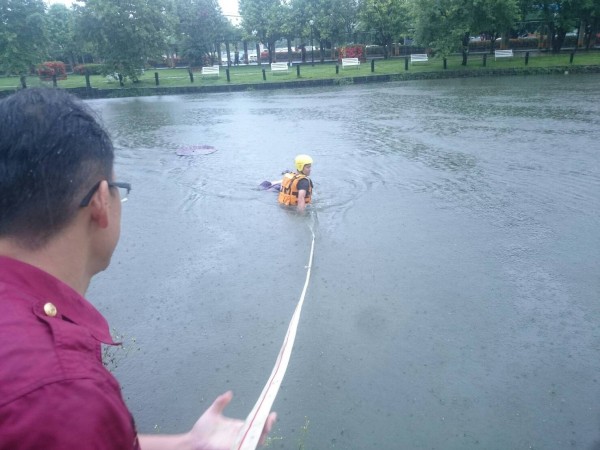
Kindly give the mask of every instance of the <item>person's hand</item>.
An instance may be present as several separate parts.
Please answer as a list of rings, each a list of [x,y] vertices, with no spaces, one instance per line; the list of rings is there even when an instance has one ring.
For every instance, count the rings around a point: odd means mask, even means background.
[[[192,443],[193,448],[199,450],[230,450],[234,442],[244,423],[243,421],[226,417],[222,413],[233,397],[233,393],[229,391],[218,397],[193,426],[188,436]],[[259,444],[263,444],[276,419],[276,413],[272,412],[268,417],[260,439]]]

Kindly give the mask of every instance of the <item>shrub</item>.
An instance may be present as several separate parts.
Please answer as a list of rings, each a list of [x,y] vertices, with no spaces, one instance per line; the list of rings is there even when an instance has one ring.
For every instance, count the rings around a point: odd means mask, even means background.
[[[67,79],[65,64],[60,61],[47,61],[42,63],[37,66],[37,71],[40,78],[45,81],[48,81],[53,79],[55,75],[57,80],[63,80]]]
[[[338,56],[340,62],[342,58],[358,58],[361,62],[365,62],[364,49],[362,45],[356,45],[352,46],[341,47],[339,50],[339,54]]]
[[[74,73],[81,75],[85,75],[86,72],[91,75],[99,75],[103,74],[104,70],[104,66],[101,64],[81,64],[74,67]]]

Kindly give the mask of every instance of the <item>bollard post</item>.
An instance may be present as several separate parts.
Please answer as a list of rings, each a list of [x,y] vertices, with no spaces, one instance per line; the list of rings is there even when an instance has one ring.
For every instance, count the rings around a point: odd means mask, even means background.
[[[226,70],[226,76],[227,82],[230,82],[230,70],[228,67]]]
[[[27,88],[26,81],[26,75],[21,75],[20,80],[22,88],[25,89]]]
[[[300,78],[300,64],[297,64],[296,67],[297,77]]]
[[[154,77],[155,75],[155,85],[158,86],[159,86],[159,76],[158,72],[155,72]]]
[[[445,56],[443,59],[443,69],[446,70],[447,68],[447,59]]]
[[[193,73],[191,68],[192,67],[188,68],[189,78],[190,76],[190,82],[193,83],[194,83],[194,78]]]
[[[572,64],[573,62],[574,57],[575,53],[576,52],[571,52],[570,55],[569,63]]]
[[[371,61],[371,72],[373,73],[375,70],[375,61],[373,58]]]
[[[339,66],[340,65],[336,64],[336,75],[340,74],[339,73]]]
[[[53,74],[52,77],[53,87],[57,88],[57,79],[56,74]]]
[[[527,51],[525,55],[525,65],[528,65],[529,57],[529,51]]]
[[[262,73],[263,81],[266,81],[266,74],[265,69],[262,69]]]
[[[409,58],[407,57],[404,58],[405,66],[405,71],[408,71],[409,69]]]
[[[87,89],[91,89],[90,76],[88,71],[86,70],[85,76],[86,86]]]
[[[483,58],[483,67],[486,67],[487,59],[487,55],[488,54],[484,53]]]

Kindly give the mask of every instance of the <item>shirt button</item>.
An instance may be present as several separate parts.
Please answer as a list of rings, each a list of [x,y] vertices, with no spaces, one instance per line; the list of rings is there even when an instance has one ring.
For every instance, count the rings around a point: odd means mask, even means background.
[[[49,302],[44,305],[44,311],[47,316],[51,317],[55,317],[57,313],[57,310],[54,304],[50,302]]]

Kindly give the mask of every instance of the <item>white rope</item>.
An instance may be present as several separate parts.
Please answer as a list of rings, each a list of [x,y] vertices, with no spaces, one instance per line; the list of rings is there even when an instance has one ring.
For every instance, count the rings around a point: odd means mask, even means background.
[[[315,241],[315,235],[312,226],[308,225],[312,235],[312,239],[305,283],[302,293],[291,320],[282,346],[270,376],[262,392],[252,410],[248,416],[231,450],[255,450],[257,446],[273,403],[276,397],[287,369],[296,335],[299,320],[310,278],[312,265]]]

